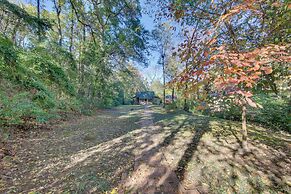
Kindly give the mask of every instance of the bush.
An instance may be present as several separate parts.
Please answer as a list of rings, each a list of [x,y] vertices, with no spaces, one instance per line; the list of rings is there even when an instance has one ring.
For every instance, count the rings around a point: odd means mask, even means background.
[[[37,122],[45,122],[52,116],[49,114],[30,100],[28,96],[28,93],[24,92],[25,93],[20,93],[12,97],[8,97],[4,94],[0,92],[0,125],[4,126],[17,125],[24,124],[27,119],[33,119]]]
[[[291,132],[290,124],[291,120],[290,114],[291,112],[290,100],[279,97],[276,97],[268,95],[261,94],[256,96],[255,95],[255,100],[264,107],[261,109],[251,109],[250,113],[249,120],[271,127],[275,129],[280,129],[285,130],[289,132]]]
[[[178,108],[177,103],[176,101],[173,102],[169,104],[166,104],[165,108],[168,110],[173,110]]]
[[[248,108],[247,120],[253,122],[258,123],[266,127],[275,129],[276,130],[283,130],[291,132],[290,123],[291,121],[290,116],[291,110],[290,101],[285,98],[268,95],[263,94],[259,94],[254,96],[254,100],[258,103],[264,107],[262,108]],[[221,118],[232,120],[236,120],[241,121],[241,111],[240,107],[232,105],[227,105],[228,108],[224,109],[221,111],[212,112],[212,115]]]

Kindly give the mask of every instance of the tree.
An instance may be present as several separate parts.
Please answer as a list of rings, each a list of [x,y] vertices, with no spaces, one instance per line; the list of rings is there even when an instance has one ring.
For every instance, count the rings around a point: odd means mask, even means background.
[[[41,11],[40,8],[41,10],[40,0],[37,0],[37,17],[40,21],[40,17]],[[41,30],[39,25],[38,27],[38,36],[39,42],[41,39]]]
[[[125,64],[117,74],[116,76],[120,82],[122,94],[122,104],[127,104],[132,101],[133,96],[138,92],[147,90],[147,88],[141,75],[137,68],[135,68],[132,64],[128,63],[130,64]]]
[[[209,95],[217,95],[228,98],[241,107],[242,113],[242,145],[247,151],[247,138],[246,117],[247,105],[257,107],[258,105],[251,98],[255,89],[259,89],[257,84],[266,78],[271,82],[270,76],[273,72],[273,64],[279,63],[284,65],[290,61],[290,57],[288,39],[286,35],[286,29],[287,25],[284,19],[279,22],[278,29],[282,38],[281,43],[277,38],[273,42],[275,34],[271,33],[264,33],[266,30],[272,32],[271,23],[275,20],[280,21],[280,17],[284,18],[289,15],[287,8],[286,2],[256,1],[253,0],[240,2],[236,1],[214,1],[207,3],[196,1],[173,1],[169,7],[170,15],[183,25],[185,24],[194,28],[192,37],[199,35],[204,39],[192,39],[187,38],[180,46],[179,53],[180,59],[190,65],[179,76],[176,80],[177,84],[182,86],[187,83],[186,93],[194,93],[204,88]],[[274,83],[268,83],[270,87]],[[190,34],[188,30],[184,33]],[[207,95],[203,97],[206,101]]]
[[[65,2],[61,0],[53,0],[54,6],[56,12],[57,18],[57,24],[59,25],[57,25],[59,36],[59,45],[62,46],[63,39],[62,30],[61,20],[60,15],[61,15],[62,7]]]
[[[153,90],[157,96],[162,97],[163,97],[164,86],[162,82],[158,79],[154,79],[156,80],[153,80],[150,86],[151,90]]]
[[[28,93],[22,97],[40,113],[44,115],[59,111],[76,110],[116,105],[129,100],[132,94],[144,87],[144,80],[139,74],[138,70],[131,65],[137,63],[146,65],[145,52],[147,45],[146,37],[147,33],[140,23],[141,10],[138,0],[131,1],[123,0],[119,1],[111,0],[106,1],[58,0],[52,0],[53,10],[47,10],[42,1],[34,1],[35,5],[27,4],[15,4],[5,0],[0,0],[0,13],[1,17],[0,26],[0,71],[1,83],[10,83],[13,91],[5,93],[2,96],[16,95],[21,91]],[[33,119],[40,119],[28,110],[27,115],[19,120],[25,120],[26,116]],[[7,119],[0,116],[0,121]],[[129,88],[134,85],[133,90]]]
[[[174,56],[171,55],[167,57],[166,64],[165,68],[166,76],[168,79],[170,83],[171,83],[171,81],[175,79],[179,74],[179,72],[181,68],[181,64],[179,60]],[[173,84],[170,84],[172,88],[172,102],[174,102],[175,96],[175,85]]]
[[[165,107],[166,89],[166,74],[165,59],[169,54],[170,56],[171,36],[170,29],[167,29],[167,25],[165,24],[159,24],[156,29],[152,32],[154,40],[155,40],[155,47],[157,51],[159,54],[160,58],[158,63],[161,64],[162,68],[163,76],[162,74],[163,80],[163,87],[164,85],[163,92],[163,107]]]

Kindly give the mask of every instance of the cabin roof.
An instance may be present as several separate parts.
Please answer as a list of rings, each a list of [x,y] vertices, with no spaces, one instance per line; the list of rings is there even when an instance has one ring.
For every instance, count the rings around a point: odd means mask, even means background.
[[[148,99],[150,100],[155,98],[155,93],[152,91],[144,91],[142,92],[137,92],[135,96],[134,97],[134,98],[145,99],[143,100]]]

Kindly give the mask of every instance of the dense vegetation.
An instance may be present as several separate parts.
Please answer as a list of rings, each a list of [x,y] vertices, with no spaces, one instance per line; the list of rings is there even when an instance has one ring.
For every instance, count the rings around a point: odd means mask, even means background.
[[[178,106],[182,107],[186,110],[199,111],[229,119],[242,121],[242,127],[245,135],[244,140],[247,136],[246,120],[248,120],[262,124],[270,128],[290,131],[290,66],[290,3],[286,1],[258,1],[254,0],[248,1],[181,1],[161,1],[157,0],[147,2],[160,6],[162,10],[157,17],[162,21],[167,21],[166,26],[174,32],[180,34],[182,40],[177,47],[171,48],[165,46],[167,62],[169,66],[170,75],[173,74],[173,65],[180,71],[174,71],[174,76],[170,77],[168,87],[177,89],[180,97],[173,107]]]
[[[107,107],[129,102],[136,91],[146,89],[141,76],[133,63],[137,62],[146,65],[144,51],[146,47],[146,42],[143,37],[146,32],[140,24],[140,6],[138,1],[104,1],[99,3],[95,2],[91,3],[73,0],[69,1],[55,0],[51,2],[53,6],[47,10],[43,8],[41,1],[36,1],[35,6],[28,4],[17,5],[5,0],[1,0],[0,4],[1,26],[0,33],[0,126],[22,125],[33,122],[44,122],[63,113],[73,111],[88,113],[96,107]]]

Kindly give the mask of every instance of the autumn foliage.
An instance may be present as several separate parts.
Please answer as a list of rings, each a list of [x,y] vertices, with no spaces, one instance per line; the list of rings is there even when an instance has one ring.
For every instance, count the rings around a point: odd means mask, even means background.
[[[252,90],[261,78],[273,72],[272,64],[277,63],[290,63],[291,59],[290,54],[290,44],[286,43],[274,44],[269,44],[261,46],[252,45],[248,49],[246,45],[238,45],[239,34],[234,34],[233,26],[230,21],[234,17],[243,12],[247,12],[250,16],[252,13],[256,17],[263,17],[263,13],[259,10],[259,6],[263,4],[263,1],[249,0],[238,3],[229,10],[225,9],[223,14],[218,17],[210,19],[210,14],[202,15],[200,17],[211,22],[212,28],[200,32],[200,38],[197,37],[198,31],[193,27],[191,34],[188,26],[184,28],[184,33],[189,35],[184,42],[180,46],[178,50],[178,55],[182,61],[189,64],[189,67],[182,72],[174,81],[178,87],[186,83],[188,84],[187,93],[195,92],[204,85],[211,85],[212,90],[211,93],[215,92],[230,96],[238,96],[246,99],[247,104],[256,107],[258,106],[249,98],[252,96]],[[169,10],[173,11],[173,16],[177,21],[181,23],[195,13],[196,9],[190,3],[183,6],[176,4],[171,4]],[[221,27],[226,29],[232,41],[230,42],[219,37]],[[209,5],[215,10],[219,10],[217,4]],[[276,2],[271,5],[277,7],[282,6],[280,2]],[[240,104],[242,102],[236,101]]]
[[[247,105],[257,108],[261,106],[252,99],[254,92],[258,92],[258,84],[268,76],[273,74],[273,65],[285,65],[291,62],[290,49],[290,45],[286,28],[286,18],[289,14],[290,4],[284,2],[276,1],[245,0],[247,1],[211,1],[211,3],[203,1],[174,1],[169,5],[168,9],[171,14],[165,16],[174,18],[181,26],[186,40],[180,44],[174,55],[178,55],[182,62],[187,64],[183,72],[171,82],[184,92],[186,98],[190,96],[196,96],[196,101],[200,102],[202,101],[206,102],[210,96],[216,96],[218,100],[221,98],[229,98],[233,103],[242,107],[242,116],[243,140],[246,140],[246,110]],[[195,109],[203,109],[201,104]]]

